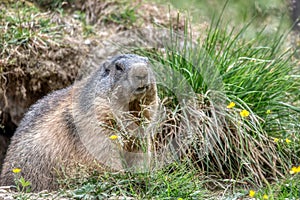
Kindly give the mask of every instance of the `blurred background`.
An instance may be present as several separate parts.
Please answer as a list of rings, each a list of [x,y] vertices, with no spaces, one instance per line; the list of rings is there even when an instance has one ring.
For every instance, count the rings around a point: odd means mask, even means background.
[[[284,30],[289,30],[298,18],[299,14],[299,8],[300,0],[252,0],[248,1],[242,0],[231,0],[227,1],[221,0],[170,0],[169,2],[177,8],[182,11],[188,12],[191,17],[193,22],[200,23],[203,21],[210,21],[213,19],[218,19],[222,15],[222,21],[232,26],[236,26],[243,27],[247,23],[251,21],[250,28],[260,29],[265,28],[267,32],[273,32],[279,29]]]

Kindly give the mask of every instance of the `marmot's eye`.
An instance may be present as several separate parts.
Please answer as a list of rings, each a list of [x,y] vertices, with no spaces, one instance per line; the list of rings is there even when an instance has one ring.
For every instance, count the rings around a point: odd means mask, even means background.
[[[124,68],[121,64],[117,63],[116,64],[116,70],[120,71],[124,71]]]
[[[110,71],[111,70],[107,68],[106,70],[105,68],[104,75],[105,76],[109,75]]]

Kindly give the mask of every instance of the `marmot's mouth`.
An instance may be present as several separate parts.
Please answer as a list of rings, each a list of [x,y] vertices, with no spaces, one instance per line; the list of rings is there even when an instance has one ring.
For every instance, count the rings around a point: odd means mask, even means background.
[[[139,94],[144,93],[148,90],[149,86],[150,85],[146,85],[146,86],[136,88],[134,92],[135,94]]]

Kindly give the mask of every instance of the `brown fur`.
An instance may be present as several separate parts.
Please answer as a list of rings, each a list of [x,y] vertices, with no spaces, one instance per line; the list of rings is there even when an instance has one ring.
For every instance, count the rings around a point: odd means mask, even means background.
[[[134,154],[130,152],[142,152],[138,145],[134,145],[132,141],[139,136],[148,137],[140,126],[143,120],[151,120],[156,110],[157,98],[155,81],[153,73],[146,63],[146,58],[134,55],[122,55],[114,58],[105,63],[88,78],[69,87],[55,92],[45,97],[32,106],[25,116],[13,137],[6,156],[0,179],[0,185],[14,185],[14,176],[12,168],[21,168],[21,175],[30,182],[33,191],[48,190],[54,190],[58,188],[57,179],[63,168],[72,173],[76,164],[82,164],[88,167],[97,168],[101,170],[122,170],[144,160],[144,156],[140,154]],[[112,141],[109,137],[116,134],[120,136],[118,140]],[[146,89],[140,88],[147,85]]]

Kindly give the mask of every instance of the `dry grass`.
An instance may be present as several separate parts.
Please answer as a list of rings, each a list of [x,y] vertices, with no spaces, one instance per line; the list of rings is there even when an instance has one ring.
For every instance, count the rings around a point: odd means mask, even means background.
[[[156,136],[156,145],[158,162],[168,163],[183,160],[189,160],[197,170],[214,179],[218,179],[220,185],[224,184],[224,188],[229,183],[233,185],[242,185],[247,186],[247,184],[262,185],[279,177],[283,177],[281,169],[287,169],[287,165],[278,154],[275,144],[259,126],[260,119],[253,113],[246,119],[238,116],[239,109],[230,110],[226,109],[226,105],[215,105],[209,100],[200,99],[196,99],[186,105],[182,105],[175,110],[167,108],[163,116],[158,117],[163,122],[160,122],[161,130]]]

